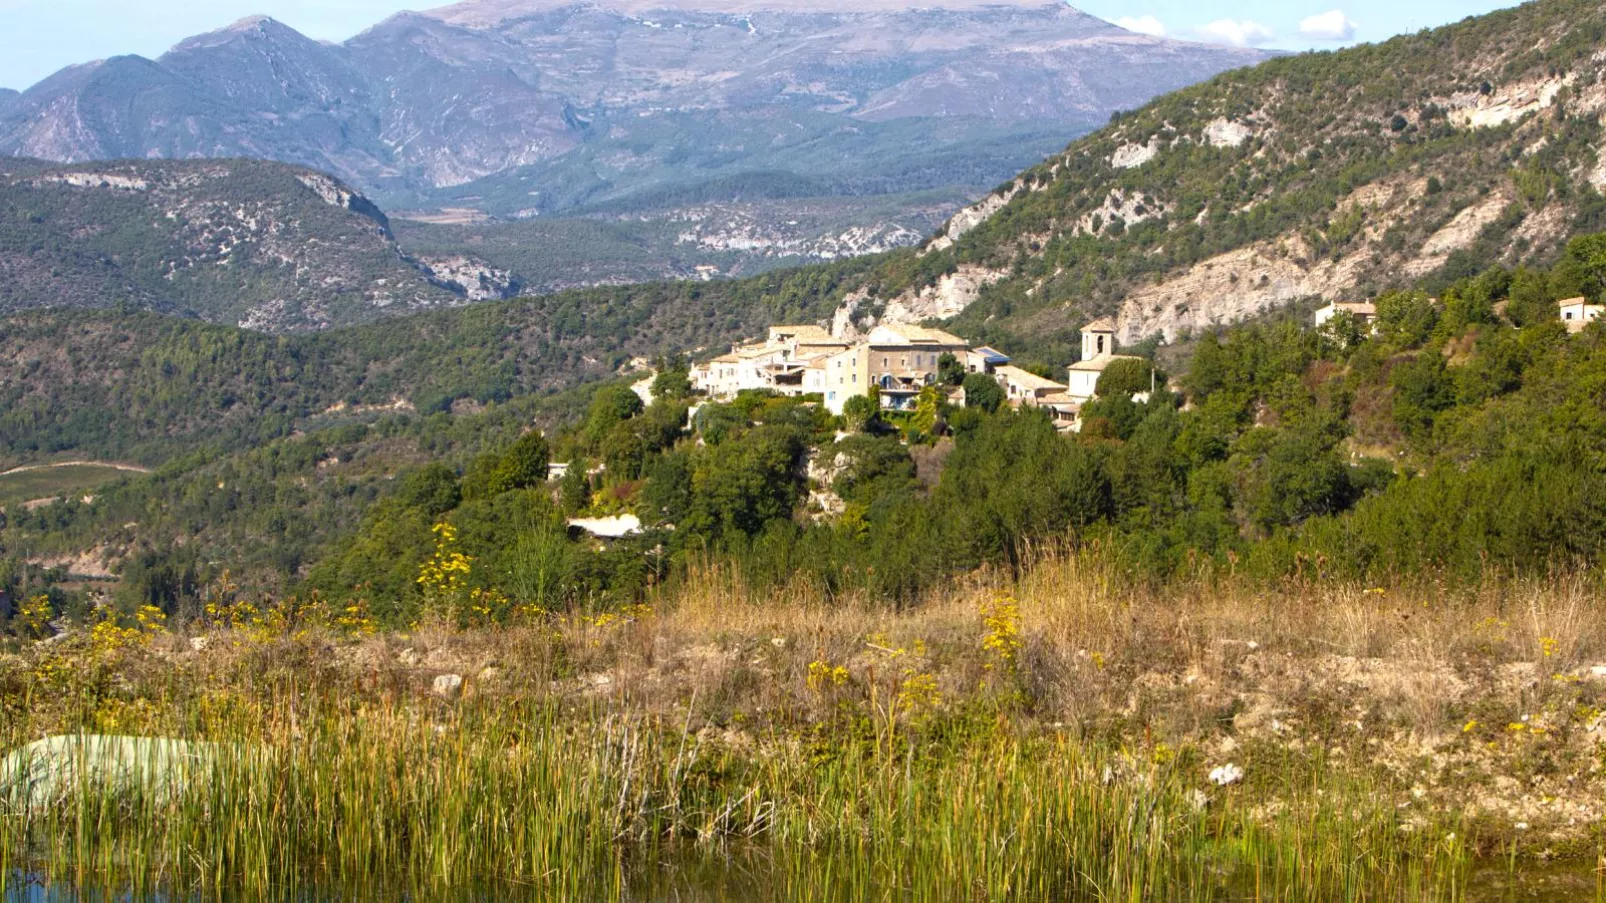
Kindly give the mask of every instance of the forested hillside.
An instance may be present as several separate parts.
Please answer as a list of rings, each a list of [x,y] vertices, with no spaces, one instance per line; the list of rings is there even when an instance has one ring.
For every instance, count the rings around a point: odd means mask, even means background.
[[[333,407],[380,407],[426,414],[540,394],[613,375],[632,360],[718,347],[780,321],[813,319],[829,314],[828,299],[870,264],[850,262],[736,282],[655,284],[582,290],[511,302],[491,303],[308,335],[276,336],[152,314],[109,311],[42,311],[0,319],[0,465],[24,463],[59,453],[121,457],[154,464],[204,445],[233,451],[288,434]]]
[[[514,399],[456,415],[387,410],[303,420],[304,432],[221,457],[201,452],[81,498],[7,510],[1,541],[10,555],[77,568],[85,557],[120,570],[123,598],[183,611],[225,567],[246,586],[360,602],[379,617],[403,624],[433,604],[472,618],[501,616],[515,604],[621,606],[717,556],[759,589],[801,579],[830,593],[908,600],[979,566],[1016,567],[1046,544],[1096,549],[1137,581],[1218,569],[1249,577],[1370,580],[1424,572],[1457,581],[1496,573],[1569,571],[1606,555],[1606,324],[1572,335],[1556,315],[1557,298],[1606,291],[1606,235],[1576,239],[1553,271],[1492,269],[1448,286],[1439,300],[1410,290],[1381,295],[1375,334],[1344,316],[1320,332],[1287,320],[1200,339],[1188,371],[1140,401],[1151,380],[1147,363],[1107,370],[1079,435],[1061,436],[1044,413],[1011,410],[977,392],[974,407],[950,408],[933,388],[915,413],[835,418],[807,400],[747,394],[728,404],[704,404],[689,422],[686,371],[670,362],[654,385],[659,399],[646,407],[622,380],[582,393]],[[568,516],[636,515],[645,531],[604,545],[564,526]],[[428,563],[462,556],[466,570],[445,595],[419,583]],[[548,461],[570,464],[562,479],[548,480]]]
[[[386,216],[364,197],[330,177],[311,170],[260,161],[126,161],[62,167],[24,160],[0,160],[0,313],[44,307],[124,307],[148,309],[262,330],[301,331],[374,320],[389,314],[426,310],[509,293],[504,275],[465,259],[450,267],[403,255],[393,239]]]
[[[1372,46],[1274,60],[1159,98],[1021,175],[930,243],[920,257],[893,260],[859,309],[873,315],[895,298],[920,316],[937,308],[933,295],[966,309],[953,324],[963,334],[1008,346],[1035,345],[1060,356],[1071,354],[1075,327],[1096,315],[1118,314],[1123,340],[1131,344],[1158,333],[1172,340],[1310,297],[1363,299],[1386,288],[1417,282],[1432,292],[1487,265],[1552,262],[1569,236],[1606,226],[1601,114],[1606,104],[1606,8],[1590,0],[1542,0]]]

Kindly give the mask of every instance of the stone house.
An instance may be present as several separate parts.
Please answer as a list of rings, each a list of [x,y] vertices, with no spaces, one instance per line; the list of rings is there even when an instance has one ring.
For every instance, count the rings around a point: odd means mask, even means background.
[[[1376,322],[1376,305],[1370,302],[1343,302],[1335,301],[1316,311],[1313,320],[1314,326],[1319,329],[1335,318],[1339,313],[1348,313],[1364,329],[1370,330]]]
[[[995,375],[1005,392],[1009,404],[1018,409],[1022,407],[1035,407],[1048,412],[1058,428],[1064,431],[1072,431],[1076,428],[1082,404],[1068,394],[1067,386],[1014,366],[997,367]]]
[[[1053,395],[1066,393],[1067,386],[1017,367],[1010,365],[996,368],[995,375],[1011,405],[1017,407],[1022,405],[1035,406],[1044,398]]]
[[[733,347],[730,352],[692,367],[690,376],[693,387],[716,399],[727,399],[747,390],[771,390],[784,395],[799,395],[825,392],[824,362],[830,357],[850,347],[850,343],[833,337],[820,326],[771,326],[766,341]]]
[[[1585,297],[1576,297],[1558,301],[1559,315],[1570,334],[1580,332],[1606,312],[1606,305],[1590,303]]]
[[[882,408],[890,410],[913,410],[924,387],[936,384],[940,358],[946,353],[966,361],[970,348],[964,340],[942,330],[906,325],[882,325],[876,327],[862,342],[828,357],[825,362],[824,398],[827,409],[839,415],[849,398],[869,394],[873,388],[878,392]]]

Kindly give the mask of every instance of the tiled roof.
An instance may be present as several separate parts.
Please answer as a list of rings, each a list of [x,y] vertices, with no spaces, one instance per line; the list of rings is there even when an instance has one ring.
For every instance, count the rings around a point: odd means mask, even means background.
[[[961,338],[942,330],[901,324],[883,324],[874,331],[884,330],[901,338],[911,344],[938,344],[962,346],[966,344]]]
[[[770,332],[789,335],[800,340],[829,340],[833,337],[828,331],[818,325],[785,325],[770,327]]]
[[[1010,382],[1029,389],[1063,389],[1067,388],[1064,384],[1040,376],[1015,366],[998,367],[997,374]]]
[[[1079,412],[1083,404],[1065,393],[1052,393],[1038,398],[1039,405],[1062,409],[1069,413]]]
[[[1114,319],[1109,317],[1102,317],[1091,322],[1083,326],[1081,331],[1085,333],[1090,332],[1104,332],[1113,333],[1117,331],[1117,325]]]
[[[1375,315],[1376,309],[1375,304],[1368,302],[1336,302],[1332,305],[1336,310],[1345,311],[1354,314],[1366,315],[1370,316]]]

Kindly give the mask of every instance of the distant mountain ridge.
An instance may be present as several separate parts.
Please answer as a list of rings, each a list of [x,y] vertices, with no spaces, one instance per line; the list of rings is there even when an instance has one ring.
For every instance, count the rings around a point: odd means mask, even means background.
[[[319,168],[357,186],[390,208],[471,207],[503,218],[542,215],[762,170],[819,179],[835,194],[892,193],[950,186],[988,187],[1120,110],[1229,68],[1259,62],[1265,53],[1137,36],[1060,3],[948,0],[938,7],[905,8],[893,2],[700,0],[696,3],[473,0],[431,12],[398,14],[340,45],[319,43],[267,17],[251,17],[224,29],[185,40],[155,61],[126,56],[67,68],[16,96],[0,95],[0,153],[66,162],[119,158],[258,157]]]
[[[911,6],[903,0],[586,0],[585,5],[612,12],[636,15],[664,11],[691,11],[736,14],[756,12],[816,13],[850,14],[870,12],[903,11]],[[456,24],[477,27],[490,27],[509,20],[575,5],[574,0],[466,0],[459,3],[429,10],[421,13]],[[945,0],[939,3],[921,4],[951,10],[969,10],[995,8],[1036,8],[1065,5],[1059,0]]]

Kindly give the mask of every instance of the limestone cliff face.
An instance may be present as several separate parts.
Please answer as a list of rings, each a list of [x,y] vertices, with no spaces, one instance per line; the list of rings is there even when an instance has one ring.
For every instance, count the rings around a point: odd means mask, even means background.
[[[1187,334],[1208,330],[1249,319],[1304,298],[1343,296],[1356,285],[1359,263],[1355,260],[1308,262],[1309,249],[1299,239],[1291,239],[1286,243],[1257,245],[1213,257],[1157,285],[1141,287],[1131,292],[1121,306],[1117,320],[1119,341],[1128,345],[1157,334],[1171,342]]]
[[[513,297],[518,293],[519,285],[513,274],[466,255],[419,257],[417,263],[435,283],[449,289],[469,301],[501,300]]]
[[[965,208],[954,215],[939,234],[932,238],[926,251],[940,251],[948,248],[970,231],[985,222],[1015,198],[1022,191],[1019,183],[1012,183],[1004,189],[994,192],[975,204]]]
[[[1374,270],[1389,231],[1409,222],[1425,191],[1425,179],[1391,179],[1361,187],[1337,204],[1335,213],[1360,218],[1362,245],[1358,250],[1335,258],[1322,256],[1297,232],[1207,259],[1152,285],[1135,287],[1123,301],[1118,316],[1119,340],[1130,344],[1157,334],[1170,341],[1189,333],[1210,330],[1250,319],[1303,299],[1351,299],[1365,277]],[[1442,266],[1452,253],[1471,247],[1486,228],[1507,210],[1514,199],[1506,192],[1496,192],[1461,209],[1410,253],[1389,256],[1401,280],[1430,273]],[[1562,207],[1530,219],[1530,240],[1555,241]]]
[[[917,290],[912,290],[887,301],[878,315],[868,314],[871,298],[862,291],[849,295],[837,309],[832,318],[832,332],[839,337],[857,338],[880,324],[898,324],[915,325],[931,320],[944,320],[959,315],[975,301],[986,287],[1004,279],[1006,273],[968,265],[942,277],[933,285]]]

